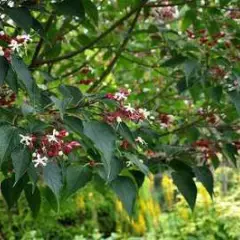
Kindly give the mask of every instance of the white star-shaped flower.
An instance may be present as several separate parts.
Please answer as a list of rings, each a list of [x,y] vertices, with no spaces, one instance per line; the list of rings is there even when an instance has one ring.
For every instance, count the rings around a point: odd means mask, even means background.
[[[150,111],[147,111],[147,109],[144,109],[140,108],[139,111],[139,113],[143,115],[146,120],[150,115]]]
[[[0,47],[0,56],[4,56],[4,52],[2,47]]]
[[[47,138],[50,143],[54,142],[58,143],[59,142],[57,138],[55,137],[59,135],[59,132],[55,129],[54,128],[53,133],[52,135],[47,135]]]
[[[19,51],[19,47],[23,44],[19,44],[16,40],[11,40],[11,44],[9,46],[14,52],[16,49],[17,53]]]
[[[135,111],[136,110],[132,107],[131,106],[129,103],[128,105],[124,106],[124,107],[127,112],[134,113]]]
[[[28,146],[32,143],[32,137],[28,136],[25,136],[21,134],[18,135],[21,137],[20,143],[25,145]]]
[[[135,142],[137,142],[143,145],[147,145],[146,141],[139,136],[135,139]]]
[[[40,153],[39,155],[38,153],[36,157],[38,157],[32,161],[34,162],[34,167],[38,167],[39,165],[45,167],[47,164],[48,158],[45,156],[41,157]]]
[[[114,98],[115,99],[118,101],[126,100],[127,98],[127,97],[124,93],[120,92],[116,92],[118,93],[115,93]]]

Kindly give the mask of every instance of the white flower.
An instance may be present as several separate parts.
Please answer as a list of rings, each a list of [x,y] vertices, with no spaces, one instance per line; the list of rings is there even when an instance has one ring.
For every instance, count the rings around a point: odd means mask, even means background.
[[[116,119],[117,123],[121,123],[122,121],[121,117],[118,116]]]
[[[146,120],[150,115],[150,111],[148,111],[145,109],[140,108],[139,111],[140,114],[144,114],[143,115]]]
[[[34,164],[34,167],[38,167],[39,165],[44,167],[45,166],[47,165],[48,158],[46,156],[42,157],[41,156],[40,154],[37,154],[36,158],[37,156],[37,158],[33,160]]]
[[[23,38],[25,42],[31,42],[32,40],[31,36],[29,34],[25,34],[20,37]]]
[[[28,136],[25,136],[21,134],[18,135],[21,137],[20,143],[25,145],[28,146],[32,143],[32,137]]]
[[[147,144],[144,139],[142,139],[139,135],[135,140],[135,142],[137,142],[143,145],[147,145]]]
[[[143,88],[142,92],[143,90],[143,93],[149,92],[151,90],[148,88]]]
[[[17,53],[19,51],[19,47],[23,44],[19,44],[16,40],[11,40],[11,44],[9,46],[14,52],[16,49]]]
[[[59,151],[58,154],[59,156],[63,156],[64,152],[63,154],[63,151]]]
[[[50,143],[53,142],[59,143],[57,142],[59,142],[57,138],[55,137],[59,135],[59,132],[55,129],[54,128],[53,133],[52,135],[47,135],[47,138]]]
[[[127,112],[134,113],[135,111],[136,110],[132,107],[131,106],[129,103],[128,105],[124,106],[124,107]]]
[[[0,45],[0,56],[4,56],[4,52],[2,47]]]
[[[125,93],[120,92],[116,92],[118,93],[115,93],[114,98],[115,99],[118,101],[125,100],[127,99],[127,95],[126,97]]]

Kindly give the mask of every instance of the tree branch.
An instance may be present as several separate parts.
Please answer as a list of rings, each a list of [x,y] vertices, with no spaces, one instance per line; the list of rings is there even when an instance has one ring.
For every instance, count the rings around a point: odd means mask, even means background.
[[[117,27],[130,17],[142,7],[146,2],[146,0],[144,2],[140,4],[141,5],[133,9],[128,13],[116,22],[108,29],[91,42],[78,50],[68,53],[62,56],[57,57],[52,59],[43,60],[35,61],[35,63],[30,67],[36,67],[45,64],[54,63],[64,60],[69,59],[81,53],[95,45],[95,44],[101,40],[110,33]]]
[[[131,34],[137,22],[137,20],[140,14],[142,7],[139,7],[139,8],[135,17],[124,39],[121,45],[117,51],[115,56],[107,68],[102,74],[98,80],[94,82],[92,86],[89,88],[87,92],[89,93],[91,92],[100,85],[103,80],[107,77],[114,67],[116,63],[121,55],[131,36]]]

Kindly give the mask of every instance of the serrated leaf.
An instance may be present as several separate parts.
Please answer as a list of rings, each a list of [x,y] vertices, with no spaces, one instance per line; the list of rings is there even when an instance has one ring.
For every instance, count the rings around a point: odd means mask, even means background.
[[[26,149],[18,149],[13,152],[12,152],[11,156],[14,169],[15,173],[15,185],[19,180],[26,172],[29,166],[31,159],[31,155],[28,149],[24,148]]]
[[[208,167],[204,166],[200,167],[195,167],[194,170],[195,175],[197,179],[201,182],[208,192],[212,199],[213,195],[214,183],[214,181],[212,173]]]
[[[134,206],[136,200],[137,194],[137,189],[134,183],[129,177],[119,176],[118,178],[111,182],[111,185],[110,185],[114,192],[116,193],[129,215],[132,215]]]
[[[193,180],[192,175],[187,172],[183,171],[178,171],[180,172],[174,172],[173,171],[172,176],[174,183],[177,187],[181,194],[183,195],[191,209],[194,210],[197,194],[197,189],[194,181]]]

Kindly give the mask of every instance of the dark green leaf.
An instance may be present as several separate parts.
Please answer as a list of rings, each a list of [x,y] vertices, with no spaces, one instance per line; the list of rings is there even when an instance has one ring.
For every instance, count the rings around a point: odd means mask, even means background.
[[[89,122],[83,122],[84,130],[84,134],[93,142],[95,146],[102,154],[102,160],[105,168],[107,172],[108,178],[109,178],[111,170],[111,159],[112,159],[115,148],[115,144],[116,138],[115,134],[113,130],[110,126],[102,122],[93,121]]]
[[[174,172],[173,171],[172,176],[174,183],[177,187],[180,192],[184,197],[191,208],[193,210],[195,205],[197,194],[197,189],[192,177],[188,172],[182,171],[180,172]]]
[[[33,193],[32,188],[32,187],[29,183],[24,189],[26,200],[27,198],[27,201],[32,213],[32,215],[34,218],[37,217],[38,214],[40,210],[41,202],[41,195],[39,189],[36,187]]]
[[[201,182],[208,192],[212,199],[213,195],[214,181],[212,173],[208,167],[204,166],[200,167],[195,167],[194,170],[195,175],[197,179]]]
[[[232,101],[235,106],[238,113],[240,116],[240,93],[237,91],[232,91],[228,93]]]
[[[136,155],[130,153],[126,153],[124,154],[127,159],[131,161],[134,165],[138,167],[141,172],[142,172],[147,176],[149,176],[150,172],[148,168],[145,164],[140,161]]]
[[[71,116],[64,116],[64,121],[65,125],[67,125],[71,130],[79,135],[81,135],[83,132],[83,124],[81,120],[79,118]]]
[[[129,215],[132,215],[134,206],[136,200],[137,194],[137,189],[133,181],[128,177],[119,176],[118,178],[111,182],[111,186],[114,191],[118,196]]]
[[[9,66],[9,65],[6,59],[4,58],[6,57],[0,56],[0,84],[1,86],[4,82],[8,72]]]
[[[58,165],[58,164],[51,162],[50,161],[43,169],[43,175],[44,181],[52,191],[58,200],[59,198],[61,189],[63,185],[62,182],[62,175],[61,170]]]
[[[83,0],[65,0],[63,1],[55,4],[56,11],[57,10],[60,14],[64,14],[65,15],[79,17],[80,20],[83,20],[85,17],[85,12],[84,7],[82,1]]]
[[[27,33],[29,33],[31,28],[33,24],[33,19],[30,12],[27,8],[6,8],[4,11],[19,27],[24,29]]]
[[[18,149],[13,152],[12,152],[11,156],[14,169],[15,173],[15,182],[16,184],[23,175],[24,175],[27,170],[31,160],[31,155],[28,149],[26,148],[24,149]]]
[[[73,194],[78,190],[86,185],[92,178],[92,172],[90,168],[89,167],[75,166],[69,166],[66,171],[66,187],[65,192],[66,196],[69,196]]]
[[[14,205],[18,200],[24,187],[24,180],[22,179],[16,184],[14,186],[14,176],[10,178],[8,178],[3,180],[1,184],[1,191],[4,198],[7,204],[9,209],[13,207]]]
[[[83,95],[82,94],[80,90],[76,87],[75,87],[68,85],[61,85],[59,88],[60,91],[65,98],[69,98],[70,99],[70,103],[76,105],[79,103],[82,98]]]
[[[96,25],[98,25],[99,16],[98,15],[98,10],[95,4],[90,0],[85,0],[81,3],[83,3],[86,13],[89,17],[89,18],[93,20]]]
[[[13,142],[15,130],[14,128],[8,125],[2,125],[4,126],[0,126],[0,167],[3,162],[4,161],[9,157],[11,153],[11,149],[13,149]]]

